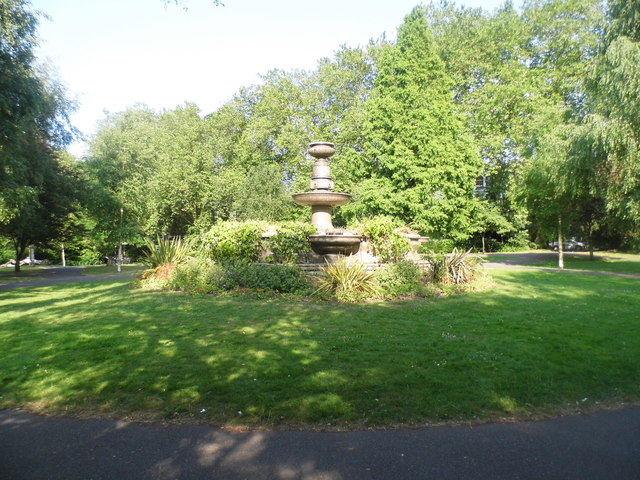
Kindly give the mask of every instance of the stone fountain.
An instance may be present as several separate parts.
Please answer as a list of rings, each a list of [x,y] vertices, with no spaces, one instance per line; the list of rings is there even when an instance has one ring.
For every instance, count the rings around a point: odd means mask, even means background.
[[[334,144],[326,142],[315,142],[309,144],[308,152],[315,160],[312,171],[312,179],[310,183],[311,191],[292,195],[294,200],[297,204],[311,207],[312,213],[311,222],[317,228],[317,233],[309,237],[312,249],[316,253],[329,258],[334,255],[349,255],[357,253],[360,247],[361,236],[342,230],[334,228],[331,217],[332,213],[332,207],[346,204],[350,201],[351,195],[347,193],[333,192],[334,184],[332,180],[328,159],[335,153]]]

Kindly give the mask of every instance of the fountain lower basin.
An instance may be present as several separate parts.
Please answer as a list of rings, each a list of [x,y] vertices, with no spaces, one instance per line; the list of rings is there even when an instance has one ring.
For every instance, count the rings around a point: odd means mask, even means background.
[[[349,255],[356,254],[359,250],[361,242],[361,235],[348,234],[344,233],[343,234],[335,235],[320,234],[316,235],[310,235],[309,238],[312,250],[317,254],[322,255]]]

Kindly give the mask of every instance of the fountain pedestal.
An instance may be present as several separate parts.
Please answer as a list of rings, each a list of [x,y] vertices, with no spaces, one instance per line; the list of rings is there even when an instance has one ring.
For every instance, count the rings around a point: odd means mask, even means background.
[[[293,199],[297,204],[311,207],[312,211],[311,221],[319,233],[309,236],[312,249],[316,253],[322,255],[350,255],[358,252],[360,245],[361,237],[347,232],[339,232],[334,229],[331,218],[333,206],[344,205],[350,201],[351,195],[347,193],[333,192],[334,184],[332,180],[328,159],[335,153],[334,144],[325,142],[317,142],[309,144],[308,153],[316,159],[313,168],[313,173],[310,185],[311,191],[292,195]]]

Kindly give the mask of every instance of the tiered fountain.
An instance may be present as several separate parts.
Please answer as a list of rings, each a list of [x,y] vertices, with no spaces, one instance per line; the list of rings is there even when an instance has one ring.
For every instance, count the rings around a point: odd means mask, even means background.
[[[316,159],[313,168],[312,179],[310,183],[310,192],[294,194],[293,199],[297,204],[311,207],[312,211],[311,223],[317,228],[317,233],[309,236],[312,250],[330,260],[333,255],[348,255],[357,253],[360,247],[361,236],[342,230],[334,228],[331,217],[332,207],[347,204],[350,200],[352,195],[345,193],[333,192],[334,184],[332,180],[328,159],[335,153],[334,144],[325,142],[317,142],[309,144],[308,153]]]

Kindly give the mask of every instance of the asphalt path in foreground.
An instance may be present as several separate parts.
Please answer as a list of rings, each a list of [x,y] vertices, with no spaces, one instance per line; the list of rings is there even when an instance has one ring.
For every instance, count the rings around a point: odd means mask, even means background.
[[[0,479],[5,480],[216,479],[303,480],[384,479],[406,480],[419,479],[517,479],[636,480],[640,478],[640,406],[535,422],[495,423],[472,426],[440,426],[417,429],[338,432],[259,431],[231,432],[209,426],[148,424],[132,423],[114,420],[88,420],[42,417],[17,411],[0,410]]]

